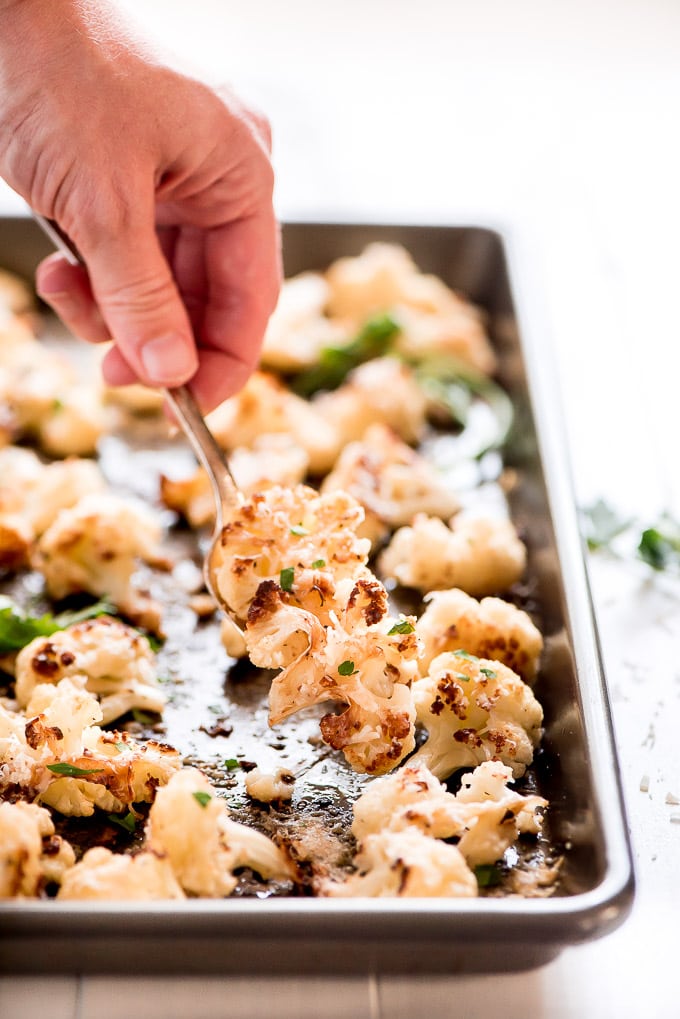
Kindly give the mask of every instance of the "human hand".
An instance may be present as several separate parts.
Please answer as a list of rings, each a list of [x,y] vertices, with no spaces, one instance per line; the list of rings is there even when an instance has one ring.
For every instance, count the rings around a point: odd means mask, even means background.
[[[278,230],[272,204],[273,181],[268,124],[231,95],[219,96],[204,85],[155,62],[126,35],[107,4],[65,0],[0,0],[0,174],[38,213],[55,220],[80,251],[86,267],[73,266],[60,255],[50,256],[37,270],[37,289],[73,332],[92,343],[115,339],[102,364],[106,381],[114,386],[138,380],[152,386],[172,387],[191,380],[191,388],[205,412],[242,387],[257,362],[264,330],[277,298],[280,281]]]

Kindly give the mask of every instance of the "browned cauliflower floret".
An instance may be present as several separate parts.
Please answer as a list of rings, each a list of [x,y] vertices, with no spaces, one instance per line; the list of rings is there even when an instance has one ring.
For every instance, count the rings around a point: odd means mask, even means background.
[[[237,885],[234,870],[247,866],[266,879],[288,880],[293,876],[291,866],[281,850],[263,834],[231,820],[225,801],[220,798],[207,780],[197,769],[186,768],[176,774],[164,788],[159,790],[150,812],[146,830],[146,845],[149,850],[166,854],[178,881],[186,893],[204,897],[219,897],[229,895]]]
[[[10,445],[0,449],[0,568],[14,570],[28,565],[33,542],[49,525],[61,509],[71,506],[83,496],[103,488],[103,478],[97,466],[90,461],[73,458],[60,462],[44,465],[32,450]]]
[[[385,590],[376,580],[360,579],[350,592],[345,610],[325,626],[311,613],[287,604],[284,593],[274,583],[263,585],[249,615],[246,639],[252,663],[263,667],[284,669],[272,682],[270,693],[270,721],[273,726],[302,708],[334,699],[348,706],[342,713],[323,716],[320,725],[324,741],[344,754],[351,766],[359,772],[382,773],[396,766],[414,747],[414,714],[410,686],[417,673],[418,644],[411,620],[386,619],[387,600]]]
[[[249,495],[273,485],[293,486],[303,481],[308,465],[308,457],[305,451],[284,434],[269,434],[254,442],[252,449],[240,447],[231,452],[229,458],[229,469],[242,493]],[[161,476],[161,496],[164,504],[182,515],[192,527],[197,528],[213,522],[215,509],[213,492],[208,477],[200,467],[193,475],[184,479],[175,480]]]
[[[309,460],[309,469],[314,474],[322,474],[329,470],[338,455],[342,440],[335,427],[310,404],[294,394],[272,375],[256,371],[241,391],[226,401],[208,416],[208,423],[217,440],[224,449],[231,450],[237,447],[250,447],[264,435],[288,433],[294,442],[306,452]]]
[[[70,844],[56,834],[54,824],[48,811],[35,804],[23,802],[13,803],[0,803],[0,899],[16,897],[36,897],[47,883],[61,883],[65,873],[75,862],[75,854]]]
[[[531,683],[535,678],[543,645],[542,636],[527,614],[515,606],[498,598],[488,597],[478,601],[457,588],[446,591],[434,592],[427,596],[427,608],[416,624],[417,631],[423,643],[421,670],[426,673],[433,659],[445,651],[451,651],[461,648],[477,656],[501,661],[515,672],[526,682]]]
[[[254,495],[235,511],[222,532],[220,545],[212,560],[217,565],[216,581],[219,592],[237,616],[244,619],[262,581],[275,580],[293,595],[298,605],[313,612],[327,613],[334,607],[333,592],[342,580],[355,578],[364,572],[371,543],[357,537],[356,531],[363,518],[363,510],[348,494],[336,492],[321,496],[311,488],[299,485],[291,489],[276,486]]]
[[[277,306],[268,323],[262,351],[262,364],[275,370],[289,372],[312,366],[317,363],[320,353],[324,347],[336,345],[347,340],[347,331],[342,322],[325,317],[324,311],[330,292],[329,286],[321,273],[305,272],[283,281]]]
[[[107,419],[97,391],[79,384],[72,366],[62,355],[35,340],[30,340],[0,350],[0,401],[6,406],[16,433],[34,438],[46,452],[58,456],[91,454],[95,452],[97,440],[107,427]]]
[[[90,816],[96,807],[107,811],[120,812],[137,803],[152,801],[157,787],[165,783],[180,766],[180,756],[174,749],[152,740],[139,744],[126,733],[104,732],[97,724],[101,719],[101,709],[95,697],[70,679],[65,677],[57,685],[43,684],[35,687],[24,714],[14,713],[0,707],[0,791],[16,788],[67,815]]]
[[[405,443],[388,427],[377,424],[369,427],[362,440],[350,443],[342,452],[333,470],[325,479],[321,488],[322,492],[340,489],[347,491],[364,507],[366,518],[358,534],[369,537],[374,545],[388,535],[391,530],[409,523],[417,513],[426,513],[448,519],[458,508],[458,500],[451,488],[431,464]]]
[[[496,760],[511,766],[514,777],[520,777],[533,759],[533,752],[542,734],[543,710],[529,687],[511,670],[501,662],[478,658],[463,651],[440,654],[432,663],[428,676],[413,684],[413,693],[418,721],[427,729],[428,739],[411,760],[412,765],[424,763],[437,778],[444,779],[460,768],[474,766],[486,760]]]
[[[135,855],[115,854],[103,847],[96,847],[87,851],[79,862],[64,877],[58,896],[59,900],[143,900],[184,899],[184,894],[176,879],[168,858],[159,852],[143,851]]]
[[[319,891],[323,895],[337,897],[475,897],[478,893],[477,880],[457,847],[430,837],[415,829],[405,829],[401,831],[385,831],[367,836],[354,860],[358,872],[342,882],[322,881]]]
[[[35,566],[44,576],[49,594],[56,600],[78,592],[87,592],[101,597],[105,596],[133,621],[151,630],[158,630],[160,623],[160,607],[149,598],[134,589],[132,579],[139,559],[157,561],[160,526],[149,508],[106,493],[94,493],[79,500],[75,506],[61,511],[38,542]]]
[[[361,845],[367,836],[386,830],[397,831],[414,827],[434,838],[459,838],[458,846],[470,867],[497,862],[522,833],[539,834],[542,823],[541,810],[547,806],[547,801],[537,795],[523,796],[507,788],[512,779],[512,769],[498,762],[483,762],[470,775],[464,775],[462,787],[456,795],[449,793],[424,765],[408,764],[391,775],[380,778],[371,783],[355,803],[352,831]]]
[[[133,709],[162,712],[166,699],[157,683],[155,657],[147,639],[130,626],[109,617],[102,616],[73,625],[48,637],[38,637],[21,650],[17,658],[15,695],[21,708],[27,705],[37,683],[56,683],[67,676],[98,697],[104,725]]]
[[[383,575],[395,579],[402,585],[416,588],[423,592],[455,587],[477,597],[504,591],[521,578],[526,564],[526,550],[511,522],[505,519],[465,516],[455,517],[450,528],[438,518],[418,514],[411,525],[398,530],[380,557],[379,568]]]
[[[293,795],[295,776],[288,769],[280,767],[268,772],[256,767],[247,773],[245,777],[245,789],[249,796],[256,801],[266,803],[278,803],[291,800]]]
[[[393,357],[382,357],[367,361],[352,371],[345,382],[335,391],[320,394],[312,402],[312,406],[338,433],[341,445],[361,439],[370,425],[380,423],[389,427],[406,442],[415,443],[423,437],[426,424],[426,398],[410,367]]]
[[[496,361],[479,310],[456,294],[437,276],[422,273],[404,248],[394,244],[374,243],[367,246],[360,256],[339,259],[329,267],[326,277],[330,290],[326,312],[360,324],[373,314],[388,312],[397,320],[401,330],[396,342],[397,349],[409,357],[418,358],[434,354],[451,355],[482,373],[489,374],[495,369]]]

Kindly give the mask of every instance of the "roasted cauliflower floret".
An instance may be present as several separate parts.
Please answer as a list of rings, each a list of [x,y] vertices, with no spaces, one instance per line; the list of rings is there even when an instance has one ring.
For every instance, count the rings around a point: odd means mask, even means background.
[[[417,632],[423,643],[423,655],[421,659],[421,672],[426,673],[435,657],[444,652],[461,648],[479,657],[501,661],[519,675],[525,682],[530,683],[535,679],[544,639],[526,612],[499,598],[487,597],[478,601],[457,588],[446,591],[434,592],[427,596],[427,608],[416,624]]]
[[[71,364],[57,352],[33,339],[0,351],[0,400],[7,408],[17,434],[34,438],[47,452],[57,456],[90,454],[94,452],[98,438],[107,427],[107,419],[97,391],[79,384]]]
[[[265,335],[262,353],[262,365],[278,371],[289,372],[312,366],[316,363],[323,348],[341,343],[348,335],[342,322],[325,317],[324,311],[330,292],[329,286],[322,274],[314,272],[305,272],[283,281],[276,309],[270,318]]]
[[[405,288],[418,274],[417,266],[405,248],[394,244],[378,242],[369,244],[359,256],[339,258],[328,267],[325,275],[329,290],[326,306],[329,315],[352,320],[358,323],[377,313],[389,311],[393,306],[404,302]]]
[[[226,451],[239,447],[250,447],[264,435],[288,433],[295,444],[303,449],[308,457],[310,471],[314,474],[322,474],[329,470],[338,455],[342,440],[335,427],[309,403],[291,392],[274,375],[255,371],[241,391],[214,410],[207,420],[216,439]]]
[[[350,592],[345,610],[325,627],[314,614],[287,604],[284,593],[274,584],[262,585],[249,615],[245,639],[254,665],[284,669],[273,679],[270,691],[270,722],[273,726],[304,707],[334,699],[348,706],[342,713],[325,715],[320,722],[322,737],[333,749],[341,750],[352,767],[359,772],[382,773],[391,769],[414,748],[414,714],[410,685],[416,675],[419,647],[411,620],[386,619],[387,594],[377,580],[359,579]]]
[[[506,590],[521,578],[526,565],[526,550],[512,523],[507,519],[465,516],[455,517],[450,527],[437,518],[418,513],[411,525],[397,531],[379,559],[379,569],[382,575],[395,579],[401,584],[425,592],[456,587],[477,598]]]
[[[73,625],[48,637],[37,638],[20,651],[17,658],[15,695],[21,708],[26,706],[36,685],[40,683],[56,683],[67,676],[97,696],[101,707],[103,724],[107,724],[134,708],[147,711],[162,712],[166,699],[157,682],[155,656],[147,640],[133,628],[109,617],[102,616]]]
[[[57,897],[62,900],[140,900],[185,899],[184,894],[176,879],[168,858],[162,854],[150,851],[143,851],[135,855],[115,854],[103,847],[95,847],[86,852],[79,863],[66,873]]]
[[[539,834],[542,823],[541,810],[547,806],[547,801],[538,796],[523,796],[507,788],[512,779],[512,769],[498,762],[483,762],[470,775],[464,775],[460,791],[456,794],[449,793],[424,765],[408,764],[394,773],[374,780],[355,803],[352,830],[360,845],[367,836],[386,830],[397,831],[415,827],[430,837],[447,839],[459,838],[458,846],[470,867],[497,862],[522,833]]]
[[[428,739],[411,760],[412,765],[424,763],[437,778],[444,779],[460,768],[474,766],[486,760],[500,761],[511,767],[515,777],[520,777],[532,761],[534,748],[538,745],[542,732],[543,711],[531,690],[513,671],[500,662],[478,658],[463,651],[440,654],[432,663],[428,676],[413,684],[413,693],[418,722],[428,731]]]
[[[457,847],[430,837],[413,828],[400,831],[385,831],[367,836],[354,860],[358,872],[342,882],[322,882],[319,890],[322,895],[340,897],[473,897],[478,895],[477,880]]]
[[[90,816],[96,808],[116,812],[128,809],[133,803],[152,802],[157,787],[165,783],[180,766],[180,756],[174,749],[152,740],[139,744],[126,733],[104,732],[97,724],[101,719],[101,709],[95,697],[69,678],[64,678],[57,685],[41,684],[35,687],[24,715],[0,708],[0,790],[16,788],[67,815]]]
[[[456,294],[437,276],[422,273],[404,248],[395,244],[374,243],[367,246],[360,256],[339,259],[328,268],[326,278],[330,291],[327,303],[327,313],[360,323],[377,312],[389,312],[399,323],[401,330],[395,347],[409,357],[418,358],[434,354],[449,354],[488,375],[493,372],[496,362],[479,310]]]
[[[309,462],[306,452],[285,434],[269,434],[254,442],[252,449],[240,447],[230,452],[229,467],[240,491],[248,496],[273,485],[290,487],[299,484],[305,476]],[[214,521],[214,497],[209,480],[203,469],[199,468],[191,477],[175,480],[161,476],[161,497],[165,505],[179,513],[185,518],[191,527],[198,528]]]
[[[364,523],[359,530],[360,535],[369,537],[374,545],[388,535],[391,530],[409,523],[417,513],[425,513],[448,519],[459,507],[457,497],[433,466],[384,425],[377,424],[369,427],[362,440],[350,443],[340,455],[333,470],[325,479],[321,488],[322,493],[339,489],[349,492],[364,508],[366,516]]]
[[[75,459],[44,465],[33,451],[11,445],[0,449],[0,569],[15,570],[28,565],[34,539],[46,529],[60,510],[72,505],[84,495],[102,488],[104,483],[98,467],[91,461]]]
[[[66,871],[75,863],[75,855],[71,845],[55,833],[55,828],[48,811],[35,804],[23,802],[11,803],[0,803],[0,899],[37,896],[47,883],[60,883]]]
[[[234,512],[222,531],[221,540],[213,560],[217,567],[216,580],[219,592],[238,617],[245,619],[261,582],[274,579],[294,596],[300,606],[311,611],[328,611],[333,608],[332,592],[343,579],[352,579],[364,573],[371,543],[357,537],[356,532],[363,518],[363,509],[349,496],[338,491],[321,496],[311,488],[299,485],[292,489],[275,486],[262,493],[256,493]]]
[[[264,835],[230,819],[226,803],[220,799],[208,781],[197,769],[187,768],[176,774],[164,788],[159,790],[150,812],[146,830],[146,846],[152,851],[166,854],[179,883],[186,893],[204,897],[222,897],[230,894],[236,886],[235,870],[247,866],[266,879],[290,880],[292,876],[291,866],[280,849]]]
[[[361,439],[370,425],[379,423],[389,427],[407,443],[414,443],[422,438],[426,424],[426,398],[411,369],[393,356],[370,359],[350,372],[346,381],[336,390],[318,395],[312,402],[312,406],[338,433],[341,445]]]
[[[87,592],[100,597],[106,596],[132,621],[156,631],[160,624],[160,607],[149,598],[134,589],[132,579],[139,559],[157,560],[160,528],[156,518],[148,508],[106,493],[94,493],[83,498],[73,507],[61,511],[38,542],[35,566],[44,576],[49,594],[58,600],[74,593]]]
[[[259,768],[255,768],[247,773],[245,777],[245,789],[249,796],[256,801],[264,803],[279,803],[292,800],[295,777],[288,769],[279,767],[270,772],[265,771]]]
[[[50,412],[41,422],[38,429],[38,437],[42,449],[51,456],[64,457],[73,455],[86,456],[96,453],[97,442],[108,426],[108,419],[98,391],[89,386],[80,385],[71,387],[63,392],[59,399],[55,401]]]

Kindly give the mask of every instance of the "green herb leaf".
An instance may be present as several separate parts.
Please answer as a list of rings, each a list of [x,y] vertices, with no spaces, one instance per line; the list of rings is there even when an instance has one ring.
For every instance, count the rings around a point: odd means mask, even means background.
[[[661,519],[656,526],[647,528],[642,532],[637,551],[640,558],[654,569],[659,571],[680,566],[680,525],[666,513]]]
[[[433,355],[419,360],[411,360],[416,380],[432,405],[468,433],[466,452],[470,457],[478,458],[491,449],[498,449],[503,445],[511,428],[514,416],[513,405],[507,393],[490,378],[473,370],[463,362],[451,355]]]
[[[474,662],[478,662],[479,658],[476,656],[463,649],[458,649],[452,652],[455,655],[467,659]]]
[[[307,397],[320,390],[334,390],[343,383],[350,371],[365,361],[382,356],[390,349],[393,340],[401,329],[396,321],[388,314],[379,314],[367,320],[355,338],[343,346],[334,346],[323,348],[320,354],[318,364],[292,378],[291,387],[297,394]]]
[[[355,669],[353,660],[346,660],[339,664],[338,669],[339,675],[344,676],[350,676],[359,671]]]
[[[235,758],[230,758],[224,760],[224,766],[229,770],[235,770],[240,768],[240,762]]]
[[[497,673],[494,670],[487,667],[481,667],[479,671],[488,678],[496,678]]]
[[[79,777],[94,774],[100,774],[104,770],[100,768],[88,769],[84,769],[67,762],[58,762],[58,763],[47,765],[47,769],[57,775],[71,777]]]
[[[115,614],[115,607],[104,599],[77,611],[67,611],[54,615],[47,613],[39,617],[24,613],[7,598],[3,598],[0,604],[0,654],[19,650],[38,637],[51,635],[72,625],[103,614]]]
[[[403,634],[409,634],[414,632],[414,626],[409,621],[404,619],[394,624],[388,632],[388,635]]]
[[[94,603],[79,610],[62,612],[55,616],[55,621],[61,629],[103,615],[116,615],[117,611],[117,607],[112,603],[104,599]]]
[[[501,869],[495,864],[483,864],[475,867],[474,871],[478,884],[479,888],[485,888],[497,886],[501,883],[503,876]]]
[[[139,709],[132,709],[132,718],[138,723],[142,725],[153,725],[157,720],[157,716]]]
[[[285,567],[280,572],[280,587],[287,592],[291,592],[292,590],[294,578],[294,567]]]
[[[133,812],[130,811],[124,816],[113,814],[108,814],[107,818],[110,822],[119,826],[130,834],[134,834],[136,828],[137,818]]]
[[[195,791],[192,795],[202,808],[205,808],[212,798],[211,794],[204,791]]]
[[[8,599],[3,599],[0,608],[0,653],[6,653],[21,649],[38,636],[49,636],[61,628],[52,615],[48,614],[38,617],[23,615],[17,607]]]
[[[301,525],[295,525],[290,527],[290,533],[296,536],[305,536],[309,534],[309,530]]]
[[[458,673],[457,675],[456,673],[456,678],[464,682],[468,682],[470,681],[470,677],[464,674],[460,673]]]
[[[633,522],[631,518],[626,518],[616,511],[602,499],[599,499],[589,506],[580,509],[581,528],[589,548],[594,550],[608,547],[615,538],[629,528]]]
[[[316,569],[320,569],[326,566],[326,561],[323,559],[318,559],[311,563],[311,568]]]
[[[116,741],[114,745],[120,752],[123,752],[127,750],[127,745],[125,742],[121,741]]]

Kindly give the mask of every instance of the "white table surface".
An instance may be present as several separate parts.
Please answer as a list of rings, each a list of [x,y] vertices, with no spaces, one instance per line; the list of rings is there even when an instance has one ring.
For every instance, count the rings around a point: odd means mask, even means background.
[[[531,254],[548,327],[545,341],[556,351],[578,501],[585,503],[598,496],[650,523],[666,508],[680,515],[677,443],[680,432],[677,238],[680,234],[678,111],[680,95],[680,5],[672,0],[478,0],[362,0],[320,3],[309,0],[250,0],[246,5],[217,0],[119,0],[154,38],[211,81],[226,80],[268,113],[274,127],[278,210],[282,218],[342,218],[355,220],[498,224],[519,235]],[[680,807],[666,800],[680,797],[680,655],[680,582],[628,557],[617,562],[597,554],[589,562],[614,718],[638,878],[636,902],[630,919],[609,937],[563,953],[555,962],[529,973],[480,977],[313,979],[162,978],[119,979],[86,977],[0,979],[0,1015],[5,1019],[120,1019],[121,1014],[197,1019],[318,1016],[381,1019],[502,1016],[559,1019],[600,1017],[664,1019],[680,1015],[677,918],[680,913]],[[8,189],[0,190],[0,215],[22,207]]]

